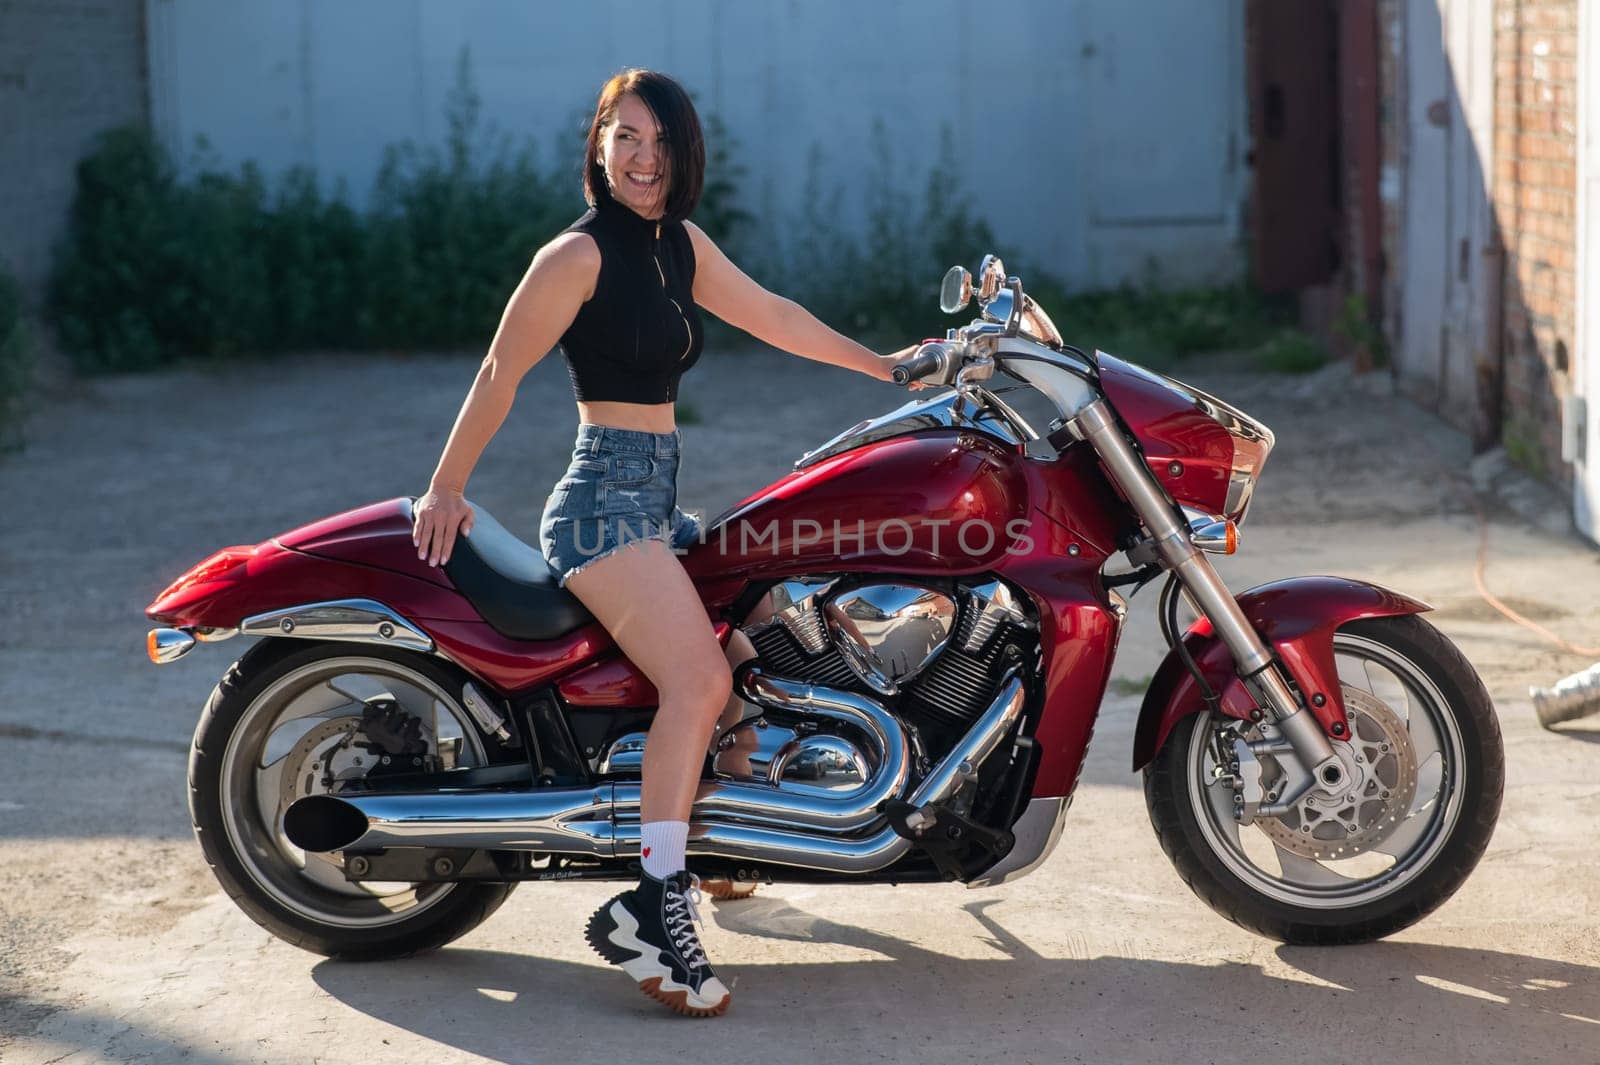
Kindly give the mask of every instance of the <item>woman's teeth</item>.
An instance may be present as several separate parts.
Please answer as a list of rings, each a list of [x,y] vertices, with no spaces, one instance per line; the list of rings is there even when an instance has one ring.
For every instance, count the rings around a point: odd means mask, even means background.
[[[643,175],[629,172],[626,176],[631,180],[638,184],[645,185],[653,185],[659,181],[659,175]]]

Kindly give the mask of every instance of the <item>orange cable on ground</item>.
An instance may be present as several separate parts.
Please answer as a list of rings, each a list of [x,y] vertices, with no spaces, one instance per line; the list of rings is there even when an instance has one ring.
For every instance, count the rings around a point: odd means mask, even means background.
[[[1479,521],[1479,547],[1474,573],[1475,586],[1482,599],[1494,609],[1513,622],[1542,636],[1561,649],[1576,655],[1592,658],[1600,657],[1600,647],[1583,647],[1572,644],[1550,630],[1518,613],[1503,603],[1488,589],[1485,577],[1489,527],[1488,519],[1475,494],[1469,491],[1467,495]]]

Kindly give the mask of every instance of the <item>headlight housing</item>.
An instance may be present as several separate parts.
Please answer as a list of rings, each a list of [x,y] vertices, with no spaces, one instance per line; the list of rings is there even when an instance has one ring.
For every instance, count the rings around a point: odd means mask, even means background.
[[[1185,385],[1196,402],[1206,414],[1227,432],[1233,442],[1233,456],[1222,517],[1237,524],[1243,521],[1263,466],[1275,443],[1274,434],[1267,426],[1224,401],[1192,386]]]
[[[1238,524],[1245,516],[1265,460],[1275,440],[1265,425],[1224,401],[1186,383],[1153,372],[1102,352],[1098,357],[1100,387],[1138,443],[1151,473],[1176,503]]]

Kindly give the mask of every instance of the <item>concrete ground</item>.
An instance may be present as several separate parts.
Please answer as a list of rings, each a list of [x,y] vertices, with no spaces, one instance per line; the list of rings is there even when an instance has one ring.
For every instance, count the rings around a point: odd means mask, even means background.
[[[251,543],[340,509],[423,489],[476,365],[474,358],[304,356],[264,364],[73,383],[34,410],[25,450],[0,464],[0,1058],[10,1065],[75,1062],[496,1062],[726,1059],[1078,1062],[1592,1062],[1600,1059],[1600,718],[1555,735],[1536,726],[1525,690],[1590,664],[1505,621],[1474,593],[1479,536],[1465,440],[1426,413],[1337,368],[1296,380],[1195,365],[1181,372],[1267,421],[1279,434],[1239,554],[1222,565],[1234,588],[1297,573],[1338,573],[1382,582],[1435,603],[1432,616],[1483,673],[1502,717],[1509,769],[1505,805],[1491,850],[1460,893],[1429,918],[1383,943],[1339,949],[1287,948],[1218,918],[1180,882],[1155,842],[1128,759],[1138,694],[1161,655],[1150,590],[1136,598],[1111,694],[1061,846],[1039,872],[1000,889],[772,886],[750,901],[712,906],[704,940],[736,998],[721,1021],[689,1022],[665,1014],[586,950],[581,921],[614,887],[525,884],[493,919],[446,951],[401,963],[335,964],[279,943],[221,895],[191,836],[183,797],[187,741],[207,693],[243,644],[202,645],[179,664],[156,668],[145,659],[142,609],[175,574],[222,545]],[[902,402],[895,388],[781,355],[711,356],[685,383],[698,423],[686,426],[681,502],[713,513],[785,471],[797,454],[860,417]],[[1600,643],[1600,554],[1565,532],[1559,508],[1536,490],[1519,495],[1533,522],[1489,501],[1488,581],[1504,600],[1576,643]],[[526,379],[516,408],[477,469],[468,496],[527,539],[568,450],[576,418],[560,362],[551,358]]]

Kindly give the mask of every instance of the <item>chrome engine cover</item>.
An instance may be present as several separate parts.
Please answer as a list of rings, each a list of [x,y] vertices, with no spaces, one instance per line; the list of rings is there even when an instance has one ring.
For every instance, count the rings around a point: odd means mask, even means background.
[[[749,632],[756,633],[769,626],[780,625],[786,629],[809,655],[818,655],[826,649],[826,637],[817,602],[836,582],[831,578],[816,579],[791,579],[777,584],[769,591],[768,596],[772,612],[770,616],[752,626]]]
[[[803,724],[790,728],[759,717],[736,726],[723,735],[712,763],[714,774],[722,779],[791,788],[795,785],[832,792],[847,792],[864,786],[874,769],[860,746],[842,736],[817,732]]]
[[[913,680],[946,645],[957,615],[957,605],[951,597],[935,589],[906,584],[875,584],[855,588],[827,598],[823,608],[826,625],[834,644],[856,675],[875,692],[889,697],[898,693],[901,684]]]

